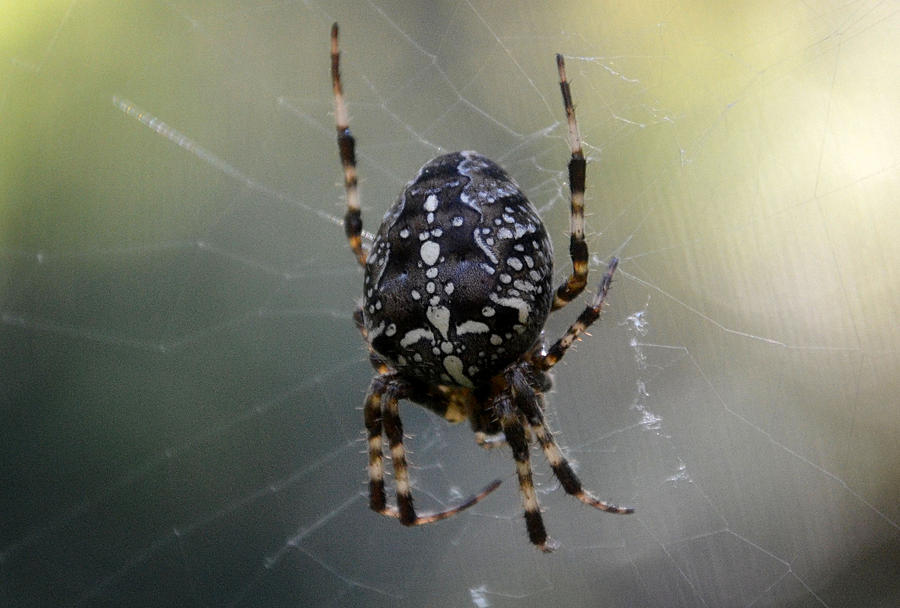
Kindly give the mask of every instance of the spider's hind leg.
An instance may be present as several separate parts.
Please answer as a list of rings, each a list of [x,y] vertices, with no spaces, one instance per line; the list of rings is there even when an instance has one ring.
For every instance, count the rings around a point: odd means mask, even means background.
[[[408,384],[393,374],[384,374],[373,378],[364,407],[364,413],[368,439],[370,508],[380,514],[399,519],[402,524],[409,526],[422,525],[448,518],[477,503],[500,485],[500,481],[496,480],[479,492],[460,503],[442,511],[418,515],[414,509],[403,438],[403,431],[399,413],[399,399],[407,397],[410,389]],[[387,505],[384,481],[382,430],[387,435],[394,474],[398,507]]]

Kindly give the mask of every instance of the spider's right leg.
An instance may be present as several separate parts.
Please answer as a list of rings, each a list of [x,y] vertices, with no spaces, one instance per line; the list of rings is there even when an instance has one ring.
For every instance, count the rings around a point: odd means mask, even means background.
[[[393,374],[376,376],[372,381],[364,408],[365,422],[368,436],[370,508],[380,514],[396,518],[406,526],[422,525],[448,518],[477,503],[500,485],[500,480],[495,480],[477,494],[469,497],[461,503],[439,512],[418,515],[415,511],[412,498],[403,438],[403,431],[399,413],[399,399],[406,397],[409,391],[408,385]],[[395,480],[398,507],[386,505],[383,461],[382,428],[388,437]]]
[[[355,154],[355,141],[349,129],[349,119],[344,100],[340,72],[340,53],[338,45],[338,24],[334,23],[331,30],[331,72],[334,98],[335,102],[335,118],[337,134],[337,141],[344,174],[344,183],[347,200],[347,209],[344,219],[344,227],[350,246],[360,265],[365,267],[367,254],[362,245],[362,228]]]
[[[547,370],[556,365],[579,336],[587,330],[589,326],[599,318],[613,278],[619,260],[615,257],[610,260],[607,270],[598,286],[598,290],[591,302],[582,312],[576,320],[568,329],[564,335],[547,349],[546,353],[534,355],[533,362],[540,370]]]
[[[551,310],[558,310],[566,305],[582,292],[586,284],[588,273],[588,249],[584,237],[584,201],[586,170],[586,162],[583,152],[569,85],[566,75],[564,58],[558,54],[557,61],[560,87],[567,117],[569,135],[570,155],[568,166],[570,193],[570,243],[569,250],[574,270],[557,289],[552,304]]]

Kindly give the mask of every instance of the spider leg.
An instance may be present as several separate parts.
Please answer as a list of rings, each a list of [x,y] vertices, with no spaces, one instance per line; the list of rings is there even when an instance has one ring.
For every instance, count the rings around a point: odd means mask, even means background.
[[[384,387],[382,383],[382,377],[378,376],[372,381],[364,406],[364,414],[368,445],[368,468],[370,508],[375,511],[381,513],[386,510],[386,500],[384,484],[384,473],[383,458],[381,404],[384,393]]]
[[[478,493],[456,505],[442,511],[420,515],[415,512],[412,498],[403,438],[403,431],[399,413],[399,400],[407,395],[409,387],[393,375],[381,375],[373,379],[364,407],[365,422],[368,438],[370,508],[380,514],[399,519],[406,526],[422,525],[448,518],[477,503],[500,485],[500,480],[493,481]],[[398,507],[387,506],[384,484],[382,429],[388,438],[395,481]]]
[[[495,409],[499,415],[504,434],[516,461],[518,481],[524,510],[524,516],[530,541],[544,552],[551,552],[557,544],[548,537],[543,521],[539,503],[533,481],[533,475],[530,462],[528,441],[521,417],[512,403],[510,394],[504,393],[495,398],[494,404]]]
[[[515,367],[507,371],[506,377],[514,396],[516,406],[526,417],[554,474],[560,482],[565,492],[586,504],[603,511],[620,514],[634,513],[634,508],[622,507],[598,499],[586,490],[557,445],[544,419],[542,411],[542,396],[530,387],[520,369]]]
[[[344,219],[344,227],[350,246],[360,265],[365,267],[367,255],[362,245],[362,225],[355,154],[355,141],[349,128],[349,119],[344,100],[340,71],[340,53],[338,43],[338,24],[334,23],[331,30],[331,72],[334,98],[335,102],[335,119],[337,134],[337,142],[344,173],[344,183],[347,200],[347,209]]]
[[[537,354],[533,359],[534,364],[541,370],[547,370],[557,364],[578,337],[587,330],[587,328],[599,318],[600,314],[611,284],[613,275],[618,265],[618,259],[614,257],[610,261],[606,272],[598,287],[597,292],[591,302],[583,311],[562,337],[549,347],[545,354]]]
[[[566,75],[564,58],[558,53],[556,57],[558,67],[560,86],[568,122],[568,136],[571,154],[568,166],[570,193],[570,243],[569,250],[573,265],[573,272],[556,290],[551,310],[556,310],[562,308],[582,292],[586,285],[588,273],[588,249],[584,237],[584,201],[586,170],[586,161],[582,150],[580,136],[568,81]]]

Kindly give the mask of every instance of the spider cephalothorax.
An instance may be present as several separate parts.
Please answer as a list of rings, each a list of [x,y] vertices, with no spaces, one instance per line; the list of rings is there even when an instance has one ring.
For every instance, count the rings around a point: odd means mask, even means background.
[[[565,491],[592,507],[615,513],[633,512],[596,499],[583,487],[556,444],[544,420],[543,394],[551,387],[547,371],[557,363],[578,336],[598,318],[618,262],[613,257],[594,297],[561,339],[546,347],[540,337],[549,312],[563,307],[584,290],[588,273],[583,211],[585,163],[562,56],[557,55],[558,74],[569,127],[571,210],[570,253],[574,269],[554,293],[552,286],[552,246],[539,215],[513,180],[495,163],[476,152],[466,151],[439,156],[425,164],[388,211],[368,252],[363,246],[353,138],[349,130],[339,71],[338,24],[331,31],[332,78],[338,139],[348,205],[344,226],[352,251],[365,270],[363,305],[353,316],[369,347],[371,363],[378,373],[371,383],[364,408],[368,442],[370,507],[379,513],[397,518],[405,525],[419,525],[447,518],[477,503],[500,484],[496,481],[461,503],[434,514],[418,514],[413,507],[398,401],[410,399],[453,422],[468,419],[479,443],[487,448],[508,443],[514,455],[530,541],[547,552],[555,546],[546,534],[532,478],[529,451],[529,439],[534,436]],[[385,491],[382,434],[388,438],[396,484],[397,507],[388,505]]]

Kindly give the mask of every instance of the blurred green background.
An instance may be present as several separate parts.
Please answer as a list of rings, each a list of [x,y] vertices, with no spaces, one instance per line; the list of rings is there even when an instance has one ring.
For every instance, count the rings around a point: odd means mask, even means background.
[[[602,2],[121,2],[45,1],[0,4],[0,604],[12,606],[267,606],[294,605],[527,606],[890,606],[900,597],[898,449],[900,160],[898,11],[895,3],[651,2],[638,7]],[[366,510],[361,404],[372,372],[350,316],[363,281],[343,238],[341,173],[334,142],[327,31],[335,19],[341,23],[345,86],[358,147],[365,228],[374,231],[385,209],[422,163],[441,152],[474,148],[501,163],[540,208],[556,246],[558,275],[567,272],[566,133],[553,56],[564,52],[588,155],[588,237],[595,280],[611,254],[622,260],[605,316],[558,368],[549,417],[587,487],[638,512],[625,519],[590,511],[564,495],[535,451],[545,521],[562,548],[546,557],[527,544],[509,451],[482,452],[465,426],[453,427],[413,406],[403,407],[418,505],[433,509],[500,476],[505,484],[489,499],[453,520],[411,531]],[[549,336],[564,332],[580,304],[553,316]]]

